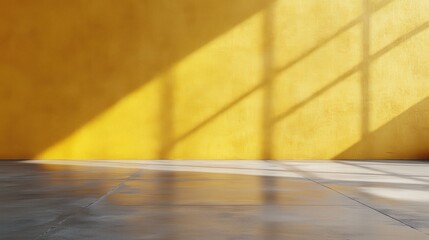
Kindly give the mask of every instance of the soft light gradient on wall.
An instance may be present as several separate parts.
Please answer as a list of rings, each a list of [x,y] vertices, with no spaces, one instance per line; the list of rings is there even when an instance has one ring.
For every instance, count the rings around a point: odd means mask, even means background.
[[[7,0],[0,3],[0,158],[93,159],[362,159],[420,159],[429,157],[429,30],[429,1],[425,0],[125,0],[39,0]]]

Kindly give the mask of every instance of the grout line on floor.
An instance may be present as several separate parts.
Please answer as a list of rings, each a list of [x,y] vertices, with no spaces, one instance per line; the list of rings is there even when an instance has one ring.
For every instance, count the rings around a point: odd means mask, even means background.
[[[106,193],[93,202],[83,207],[78,208],[80,209],[87,209],[103,200],[110,195],[120,188],[130,179],[140,174],[143,170],[140,169],[131,174],[130,176],[122,181],[116,186],[114,187]],[[59,219],[59,220],[50,227],[43,233],[36,237],[35,240],[44,239],[45,239],[54,231],[64,223],[72,217],[76,215],[76,211],[73,212],[68,214]]]
[[[361,205],[374,211],[389,218],[398,222],[404,225],[427,236],[429,234],[422,231],[402,221],[375,208],[356,199],[347,195],[328,186],[316,180],[312,179],[312,177],[307,172],[293,166],[291,166],[281,162],[279,163],[274,161],[266,160],[266,162],[271,163],[273,163],[281,165],[288,170],[291,170],[299,174],[304,178],[325,188],[335,192],[347,198],[360,204]]]

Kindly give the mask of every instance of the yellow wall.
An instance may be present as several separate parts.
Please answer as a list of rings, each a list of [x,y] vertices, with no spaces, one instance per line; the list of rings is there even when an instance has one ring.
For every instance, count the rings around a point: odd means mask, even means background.
[[[158,0],[39,0],[6,0],[0,2],[0,158],[97,159],[121,158],[154,159],[261,159],[405,158],[429,158],[429,30],[429,0]]]

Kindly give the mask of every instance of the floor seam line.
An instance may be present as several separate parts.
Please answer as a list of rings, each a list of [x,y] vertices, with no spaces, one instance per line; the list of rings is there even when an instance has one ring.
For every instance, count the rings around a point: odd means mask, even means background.
[[[382,212],[375,208],[362,202],[343,193],[327,186],[322,183],[310,178],[305,176],[305,171],[298,169],[295,172],[301,173],[301,176],[305,179],[312,182],[317,184],[325,188],[335,192],[347,198],[360,204],[365,207],[370,209],[378,213],[396,221],[426,236],[429,236],[429,234],[425,233],[414,227],[394,217]],[[275,164],[279,164],[284,167],[291,170],[294,170],[292,166],[292,168],[288,165],[283,164],[285,163],[277,163]],[[266,161],[271,163],[274,161]]]
[[[314,180],[313,182],[317,183],[324,187],[340,194],[350,199],[351,200],[356,202],[368,208],[396,221],[410,228],[426,235],[429,235],[412,226],[388,214],[384,213],[376,208],[362,202],[358,200],[343,193],[331,188],[330,187],[318,182],[319,181]]]
[[[86,206],[80,207],[77,209],[87,209],[105,199],[105,198],[113,193],[125,184],[125,183],[136,175],[140,174],[143,170],[141,169],[134,172],[130,175],[130,176],[123,180],[117,185],[104,194],[95,201],[86,205]],[[35,240],[44,239],[47,237],[54,231],[69,219],[77,214],[75,210],[73,213],[68,214],[62,218],[50,227],[44,232],[36,237]]]

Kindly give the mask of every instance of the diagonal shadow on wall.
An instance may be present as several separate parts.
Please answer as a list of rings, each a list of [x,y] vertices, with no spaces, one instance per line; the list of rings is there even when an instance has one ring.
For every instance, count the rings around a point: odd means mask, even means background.
[[[222,115],[259,90],[263,89],[267,92],[275,76],[284,72],[296,65],[339,36],[362,22],[364,15],[361,15],[338,29],[332,34],[321,40],[317,44],[303,52],[301,55],[287,63],[280,68],[274,69],[269,69],[271,64],[268,64],[271,60],[264,56],[265,72],[261,82],[247,90],[231,101],[223,107],[196,125],[188,131],[174,139],[170,144],[170,149],[174,145],[184,140],[203,128]],[[307,99],[293,107],[287,111],[273,118],[272,123],[265,121],[263,128],[268,129],[273,127],[272,125],[284,118],[312,100],[316,97],[321,94],[359,70],[362,64],[359,64],[339,76],[331,83],[321,89]],[[264,17],[263,40],[265,44],[265,51],[272,51],[267,35],[272,35],[270,28],[272,27],[268,22],[273,21],[272,11],[271,13],[265,13]],[[373,56],[376,58],[390,50],[413,35],[423,30],[419,28],[394,42]],[[383,9],[385,7],[395,0],[385,0],[368,10],[371,14]],[[270,158],[267,153],[262,153],[263,159],[268,159]],[[269,141],[263,140],[262,145],[266,146],[270,145]],[[267,108],[263,109],[264,114],[263,118],[265,118],[271,114],[266,114]],[[266,105],[270,94],[264,93],[268,96],[264,99]],[[269,139],[269,136],[264,136],[263,139]],[[423,29],[427,28],[427,23],[423,27]],[[265,54],[269,56],[271,54]]]
[[[0,158],[31,158],[68,135],[105,110],[126,95],[147,83],[152,78],[217,36],[230,29],[253,14],[259,11],[272,2],[263,0],[178,0],[174,1],[162,0],[134,1],[94,0],[59,1],[48,0],[44,1],[4,1],[0,3],[0,91],[2,101],[0,105],[0,144],[7,147],[0,152]]]
[[[427,97],[387,123],[378,129],[372,132],[360,141],[347,149],[335,157],[334,159],[390,159],[394,158],[413,159],[429,159],[429,153],[428,145],[429,141],[429,128],[427,124],[429,121],[429,97]],[[392,139],[396,139],[396,141],[392,141]]]

